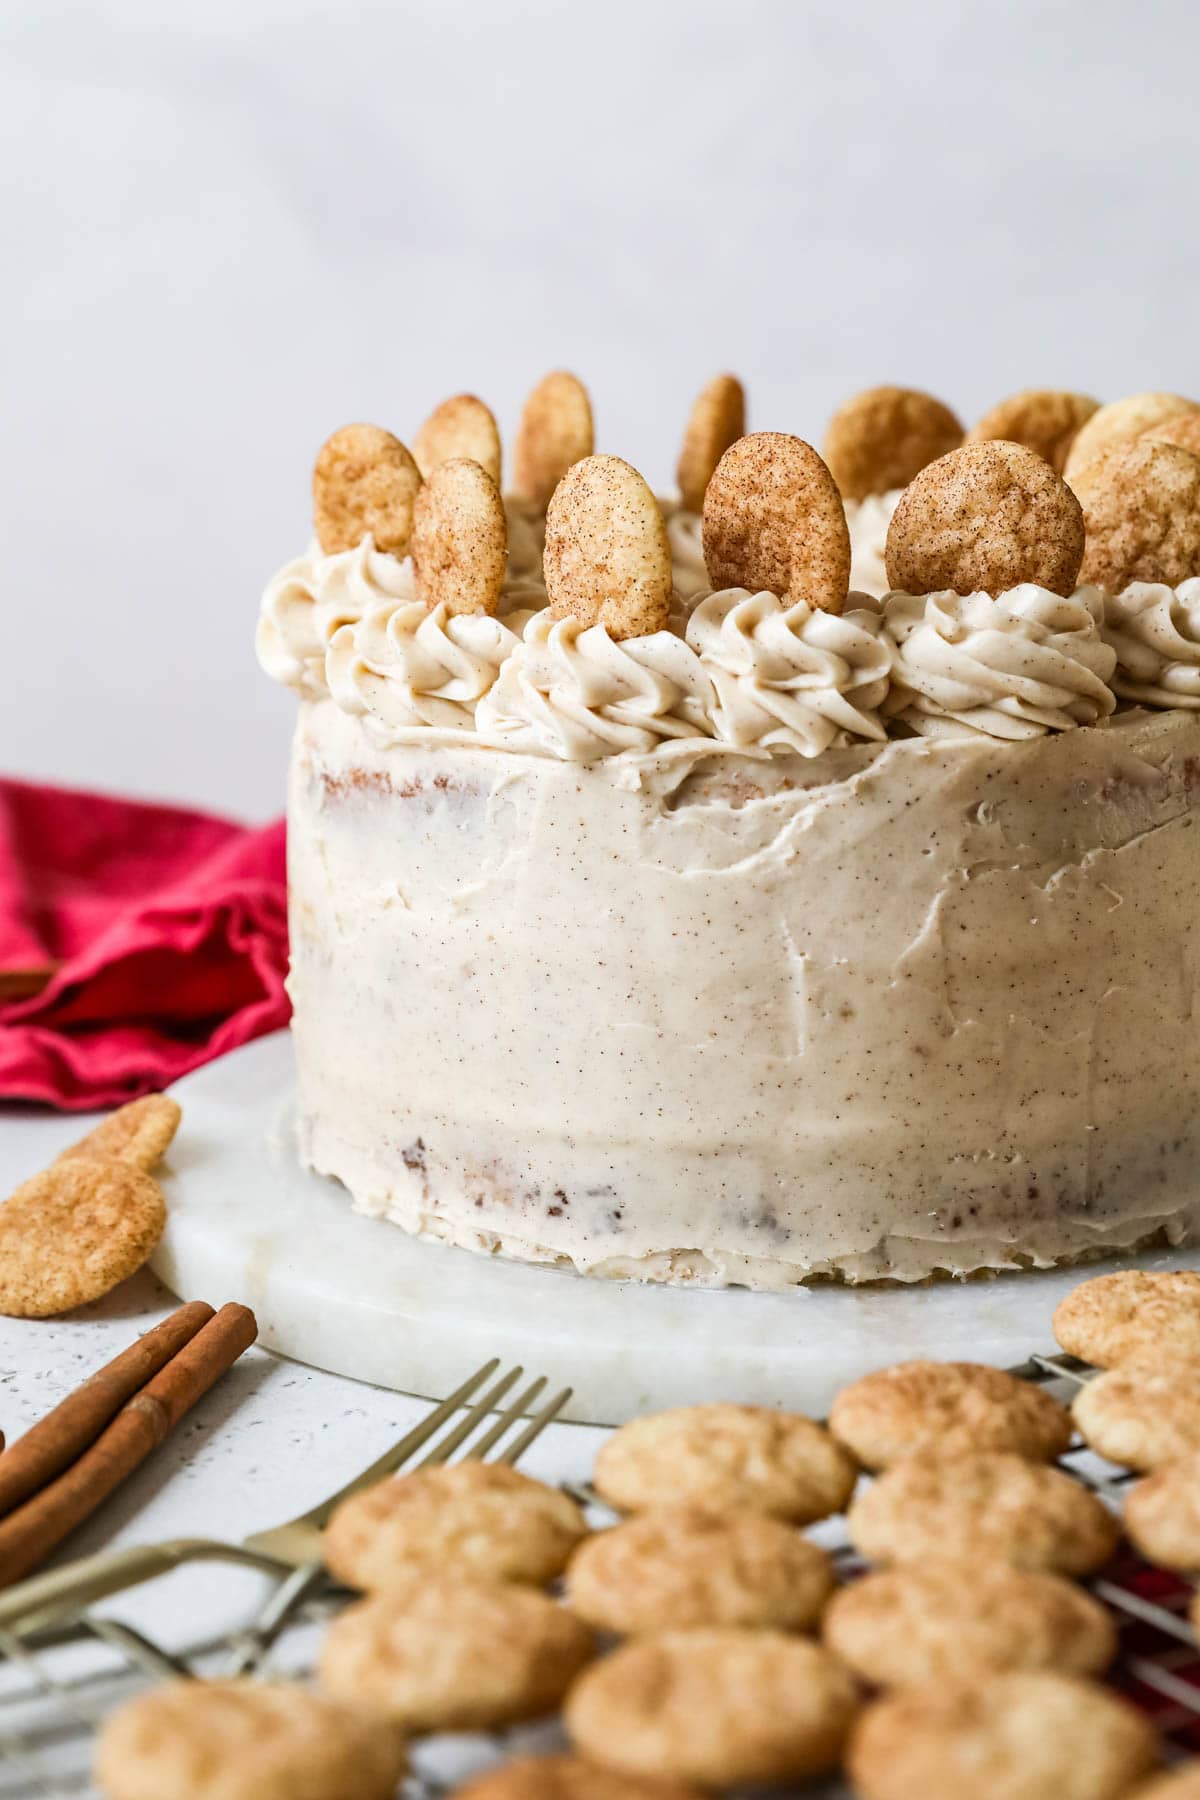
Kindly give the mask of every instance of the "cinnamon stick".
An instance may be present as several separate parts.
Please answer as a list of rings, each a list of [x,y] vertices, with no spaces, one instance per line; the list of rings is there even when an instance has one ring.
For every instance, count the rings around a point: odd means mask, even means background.
[[[90,1446],[122,1406],[215,1316],[213,1307],[198,1301],[183,1306],[88,1379],[0,1456],[0,1519],[56,1477]]]
[[[147,1458],[193,1405],[256,1339],[257,1326],[253,1313],[241,1305],[225,1305],[149,1382],[129,1399],[94,1443],[60,1477],[0,1522],[0,1587],[28,1574]]]

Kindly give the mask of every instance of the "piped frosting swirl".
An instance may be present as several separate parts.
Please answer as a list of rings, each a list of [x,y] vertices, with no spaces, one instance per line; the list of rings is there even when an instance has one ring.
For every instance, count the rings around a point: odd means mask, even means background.
[[[1119,696],[1155,707],[1200,709],[1200,577],[1193,577],[1174,588],[1161,583],[1133,583],[1106,601],[1104,638],[1117,657],[1112,686]]]
[[[1100,633],[1105,601],[1099,589],[1083,587],[1067,598],[1028,582],[998,595],[940,592],[919,596],[892,592],[884,602],[885,626],[897,650],[888,709],[917,731],[944,736],[948,722],[998,738],[1019,739],[1096,722],[1110,715],[1116,702],[1109,682],[1117,657]]]
[[[555,621],[546,610],[528,619],[521,641],[502,666],[496,680],[475,710],[476,729],[489,742],[586,763],[627,750],[646,752],[668,738],[710,736],[711,684],[698,658],[682,639],[668,630],[616,641],[602,625],[585,627],[572,616]]]
[[[737,746],[792,750],[809,757],[850,738],[883,739],[887,733],[878,711],[887,694],[893,653],[877,611],[853,610],[839,616],[799,602],[790,603],[771,593],[730,589],[708,594],[694,609],[687,624],[687,640],[712,679],[715,697],[711,724],[715,736]]]

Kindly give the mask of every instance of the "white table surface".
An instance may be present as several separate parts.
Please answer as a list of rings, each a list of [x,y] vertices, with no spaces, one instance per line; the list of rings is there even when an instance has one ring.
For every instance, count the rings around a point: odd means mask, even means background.
[[[113,1546],[195,1534],[236,1538],[299,1513],[368,1464],[428,1410],[427,1403],[275,1358],[255,1347],[188,1414],[171,1437],[71,1539],[66,1553],[78,1555]],[[58,1321],[0,1320],[0,1425],[10,1442],[92,1372],[174,1308],[175,1298],[146,1271],[119,1287],[103,1301]],[[261,1590],[257,1576],[205,1566],[172,1575],[108,1607],[133,1623],[148,1626],[160,1641],[176,1642],[231,1623],[232,1611],[251,1606]],[[0,1111],[0,1193],[7,1193],[88,1129],[87,1116],[59,1117],[31,1109],[6,1107]],[[551,1427],[525,1456],[522,1468],[548,1479],[582,1478],[588,1473],[601,1432],[575,1425]]]

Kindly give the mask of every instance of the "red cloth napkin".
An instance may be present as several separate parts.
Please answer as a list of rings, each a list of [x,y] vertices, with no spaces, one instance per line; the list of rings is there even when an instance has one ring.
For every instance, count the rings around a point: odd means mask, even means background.
[[[0,973],[61,964],[47,986],[31,998],[0,998],[0,1098],[42,1101],[71,1111],[119,1103],[163,1087],[193,1068],[287,1022],[290,1011],[283,984],[287,965],[284,823],[257,829],[182,809],[0,779]]]

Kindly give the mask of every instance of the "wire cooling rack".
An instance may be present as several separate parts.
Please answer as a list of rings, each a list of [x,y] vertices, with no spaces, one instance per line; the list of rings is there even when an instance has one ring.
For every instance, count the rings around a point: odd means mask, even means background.
[[[0,1800],[82,1800],[94,1794],[89,1773],[94,1733],[106,1714],[141,1688],[170,1676],[222,1677],[237,1674],[306,1677],[312,1670],[323,1624],[351,1598],[320,1572],[302,1570],[279,1579],[239,1624],[219,1634],[172,1649],[99,1609],[60,1627],[21,1635],[0,1631]],[[1126,1549],[1089,1586],[1111,1611],[1119,1627],[1120,1654],[1107,1680],[1154,1718],[1170,1756],[1179,1759],[1200,1754],[1200,1648],[1186,1619],[1194,1585],[1149,1565]],[[516,1732],[425,1740],[414,1751],[414,1771],[401,1790],[406,1800],[438,1800],[468,1776],[517,1752],[559,1746],[558,1726],[552,1723]],[[1096,1371],[1068,1356],[1036,1354],[1011,1372],[1068,1399]],[[1120,1512],[1130,1476],[1078,1447],[1063,1456],[1060,1466]],[[842,1574],[850,1578],[860,1567],[840,1518],[823,1522],[810,1533],[834,1555]],[[832,1784],[804,1790],[811,1800],[838,1800],[847,1790]],[[590,1488],[569,1489],[593,1509],[600,1504]]]

